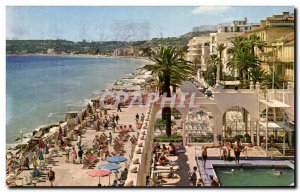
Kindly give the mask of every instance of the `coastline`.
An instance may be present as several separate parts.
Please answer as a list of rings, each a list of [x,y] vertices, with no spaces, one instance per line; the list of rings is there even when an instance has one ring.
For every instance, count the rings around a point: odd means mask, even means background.
[[[34,128],[32,126],[32,130],[28,132],[23,133],[23,139],[19,138],[21,137],[17,135],[15,140],[9,143],[6,143],[6,151],[15,151],[14,149],[21,145],[23,145],[34,137],[34,132],[38,131],[43,127],[45,127],[60,124],[59,122],[55,122],[39,126]],[[82,54],[73,55],[67,54],[68,55],[56,54],[24,54],[22,55],[8,54],[5,56],[68,56],[73,57],[71,56],[80,57],[84,57],[103,58],[129,59],[132,60],[139,60],[145,62],[149,62],[149,61],[153,62],[148,58],[141,58],[122,56],[113,57],[115,56],[92,55]],[[140,67],[133,69],[136,71],[141,71],[141,68],[146,64],[142,63]],[[104,90],[111,89],[114,85],[112,84],[102,89]],[[80,109],[81,111],[85,109],[85,105],[84,107]],[[121,80],[119,79],[115,79],[114,82]],[[87,99],[89,100],[94,99],[92,98]],[[69,111],[65,111],[64,114],[68,112]],[[135,72],[133,71],[132,70],[131,74]],[[62,120],[60,121],[64,122],[66,121]]]
[[[126,59],[141,60],[143,61],[152,63],[153,61],[148,57],[143,57],[125,56],[119,56],[103,55],[99,55],[81,54],[45,54],[37,53],[34,53],[30,54],[6,54],[6,56],[68,56],[73,57],[71,56],[78,57],[85,57],[102,58],[121,58]]]

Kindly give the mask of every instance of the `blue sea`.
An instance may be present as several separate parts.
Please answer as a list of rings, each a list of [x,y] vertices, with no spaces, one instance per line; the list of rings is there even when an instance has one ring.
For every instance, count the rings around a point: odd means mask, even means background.
[[[88,103],[91,99],[98,95],[101,90],[111,86],[116,79],[119,79],[126,75],[136,71],[137,68],[145,64],[145,61],[140,60],[117,58],[106,58],[82,56],[6,56],[6,139],[6,143],[12,143],[20,134],[21,129],[25,133],[33,130],[43,124],[53,123],[64,119],[64,113],[69,110],[76,110],[80,109]]]

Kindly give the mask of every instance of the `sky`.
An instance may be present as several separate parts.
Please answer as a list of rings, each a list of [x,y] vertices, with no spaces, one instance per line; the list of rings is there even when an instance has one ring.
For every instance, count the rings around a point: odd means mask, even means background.
[[[204,25],[216,25],[222,23],[227,23],[233,20],[247,18],[250,23],[258,23],[263,19],[274,14],[280,14],[284,11],[294,12],[294,7],[273,6],[249,7],[230,7],[188,6],[164,6],[156,7],[152,6],[144,7],[98,6],[91,7],[87,6],[61,6],[57,7],[37,6],[6,6],[6,39],[64,39],[74,41],[109,41],[113,40],[122,41],[148,40],[154,37],[176,37],[191,31],[193,27]]]

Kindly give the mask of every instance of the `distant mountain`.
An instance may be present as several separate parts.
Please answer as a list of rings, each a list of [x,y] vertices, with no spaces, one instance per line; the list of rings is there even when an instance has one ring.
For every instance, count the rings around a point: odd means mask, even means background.
[[[158,47],[161,45],[171,46],[182,47],[187,45],[190,39],[194,37],[201,37],[206,36],[215,31],[198,31],[187,33],[178,37],[154,38],[148,41],[134,41],[130,42],[112,41],[87,42],[85,41],[79,42],[75,42],[58,39],[59,40],[6,40],[6,54],[33,54],[37,53],[42,54],[54,54],[52,53],[61,54],[104,54],[109,55],[113,53],[115,49],[120,48],[128,47],[143,48],[149,47],[150,48]]]

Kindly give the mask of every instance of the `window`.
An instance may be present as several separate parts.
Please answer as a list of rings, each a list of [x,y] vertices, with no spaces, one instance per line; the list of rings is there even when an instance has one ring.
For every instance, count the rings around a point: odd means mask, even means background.
[[[248,27],[245,27],[245,30],[248,30]]]
[[[225,32],[228,32],[228,27],[224,27]]]
[[[240,32],[240,27],[237,27],[236,31],[239,32]]]

